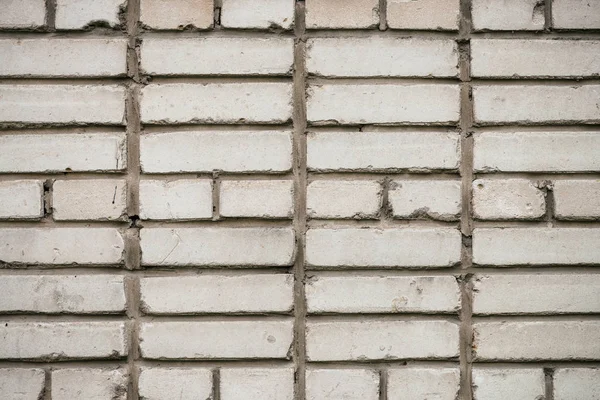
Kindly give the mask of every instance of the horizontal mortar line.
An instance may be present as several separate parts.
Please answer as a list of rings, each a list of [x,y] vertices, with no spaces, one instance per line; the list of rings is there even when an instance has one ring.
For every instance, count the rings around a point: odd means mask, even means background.
[[[403,359],[398,360],[377,360],[355,361],[307,361],[307,365],[308,369],[345,369],[349,370],[360,369],[371,369],[378,368],[385,369],[390,368],[395,369],[402,368],[424,367],[439,368],[457,368],[459,365],[458,361],[426,360],[412,360],[408,361]]]
[[[471,33],[471,39],[514,39],[512,40],[527,39],[551,40],[558,39],[568,39],[577,40],[596,39],[600,38],[600,30],[559,30],[555,29],[549,32],[535,31],[476,31]]]
[[[448,131],[453,131],[457,128],[458,124],[457,122],[450,122],[446,121],[442,122],[404,122],[401,121],[397,122],[390,122],[374,124],[372,126],[386,127],[392,130],[395,128],[419,127],[444,128]],[[334,131],[338,128],[356,127],[357,123],[341,123],[333,119],[325,121],[326,120],[310,121],[308,122],[307,131],[313,131],[317,128],[322,127],[333,128],[330,130]]]
[[[486,221],[474,220],[473,225],[475,229],[480,228],[548,228],[548,221],[544,220],[534,221],[530,220],[526,221]],[[577,221],[552,220],[552,229],[571,228],[600,228],[600,219],[593,220],[583,221],[585,220]]]
[[[73,86],[84,86],[88,85],[99,86],[112,86],[116,85],[124,87],[132,81],[132,79],[124,75],[121,77],[117,76],[103,77],[91,77],[87,76],[79,78],[80,77],[67,76],[63,77],[57,76],[51,76],[45,77],[41,76],[31,77],[0,77],[0,89],[3,85],[40,86],[52,85]]]
[[[600,171],[596,172],[571,172],[573,173],[565,172],[550,173],[548,172],[507,172],[485,173],[474,173],[474,179],[482,179],[497,180],[499,181],[509,179],[549,180],[552,181],[577,180],[582,180],[592,182],[597,181],[600,177]]]
[[[227,131],[237,132],[252,131],[263,131],[267,132],[278,131],[285,131],[291,134],[293,127],[290,121],[289,123],[265,124],[247,124],[239,123],[233,124],[215,123],[205,124],[199,123],[195,124],[189,123],[174,124],[170,125],[164,124],[145,124],[141,133],[142,138],[146,134],[163,133],[198,132]]]
[[[142,229],[153,228],[195,228],[193,227],[204,228],[210,227],[215,228],[221,227],[234,228],[268,228],[279,227],[284,228],[291,227],[292,223],[291,219],[270,219],[248,218],[228,218],[226,219],[221,219],[217,221],[207,220],[181,221],[158,221],[142,220],[139,224]]]
[[[185,359],[162,359],[158,360],[146,359],[141,359],[135,363],[142,367],[156,367],[179,368],[226,368],[230,367],[239,368],[247,367],[252,368],[271,368],[275,369],[282,368],[293,368],[293,363],[287,359],[277,359],[242,358],[238,359],[207,359],[203,360]]]
[[[320,38],[342,38],[346,39],[367,38],[411,38],[434,39],[450,39],[452,40],[460,38],[457,31],[412,30],[399,30],[391,29],[383,30],[375,29],[307,29],[305,35],[307,39]]]
[[[340,228],[375,228],[384,229],[404,227],[409,228],[451,228],[458,227],[459,221],[441,221],[429,219],[354,219],[350,218],[346,219],[318,219],[309,217],[308,228],[329,228],[333,229]]]
[[[0,134],[3,136],[29,134],[50,135],[57,134],[104,134],[119,133],[126,134],[126,125],[112,125],[78,126],[62,126],[46,127],[44,124],[33,128],[18,128],[13,130],[7,129],[1,131]],[[47,125],[52,125],[51,123]]]
[[[374,322],[378,321],[415,322],[438,321],[455,322],[459,322],[459,316],[456,312],[452,314],[437,314],[433,315],[429,314],[419,314],[415,313],[411,314],[406,313],[400,314],[351,314],[347,315],[343,314],[327,315],[321,315],[311,314],[307,315],[307,324],[318,322],[323,323],[332,322],[330,323],[343,322]]]
[[[48,361],[3,360],[0,360],[0,368],[10,368],[29,369],[34,368],[49,369],[53,371],[62,369],[63,368],[105,368],[109,369],[118,368],[122,368],[127,369],[128,366],[125,358],[116,360],[112,359],[102,360],[78,360]]]
[[[418,277],[451,277],[456,278],[464,275],[471,274],[478,276],[502,276],[525,275],[535,275],[541,277],[551,275],[568,275],[575,276],[581,274],[600,274],[600,268],[596,267],[587,267],[579,268],[574,266],[570,267],[537,268],[527,267],[512,268],[506,267],[493,268],[489,267],[477,268],[478,267],[462,268],[455,270],[450,268],[442,269],[429,269],[425,270],[405,269],[363,269],[357,270],[351,269],[339,270],[311,270],[308,276],[309,282],[311,277],[334,277],[351,279],[365,277],[380,277],[384,278],[391,277],[420,278]]]
[[[474,360],[472,365],[476,368],[530,368],[534,367],[545,368],[587,368],[589,367],[596,368],[600,367],[600,361],[590,360],[592,361],[580,360],[559,360],[537,361],[513,361],[509,360],[501,361],[490,361]]]
[[[600,322],[600,313],[584,313],[562,314],[552,314],[542,315],[538,314],[516,315],[483,315],[474,313],[472,318],[474,323],[499,322],[590,322],[588,321],[596,322]]]
[[[111,29],[96,27],[97,28],[86,30],[65,30],[51,31],[41,28],[32,30],[22,29],[12,29],[0,28],[0,39],[51,39],[58,38],[81,39],[95,38],[102,39],[115,39],[119,38],[127,40],[127,33],[121,30]]]
[[[67,273],[73,270],[88,269],[102,271],[115,274],[122,274],[116,271],[122,271],[126,274],[134,274],[136,270],[126,270],[124,263],[120,264],[101,264],[93,265],[71,264],[66,265],[62,264],[43,264],[8,262],[0,260],[0,273],[5,273],[2,271],[48,271],[49,274],[56,273],[56,274]],[[169,272],[178,273],[175,271],[187,271],[191,273],[195,271],[199,272],[208,271],[218,271],[226,269],[234,271],[245,271],[250,272],[256,270],[268,270],[279,271],[283,273],[291,271],[292,265],[284,266],[265,266],[261,265],[257,266],[219,265],[210,266],[204,265],[182,265],[180,266],[166,265],[151,266],[143,263],[139,273],[143,275],[143,271],[154,272],[158,273]]]
[[[74,276],[84,276],[105,275],[127,277],[131,277],[135,279],[147,278],[182,277],[205,277],[210,276],[214,277],[223,276],[229,277],[270,274],[281,275],[292,275],[288,267],[275,267],[271,268],[259,267],[251,267],[246,269],[221,267],[207,268],[163,269],[158,268],[130,270],[98,267],[88,267],[76,266],[78,267],[58,268],[53,269],[32,267],[17,269],[0,268],[0,276]]]
[[[399,84],[414,85],[418,84],[427,85],[454,85],[458,86],[460,82],[457,77],[453,79],[452,78],[422,77],[339,77],[322,77],[309,76],[306,80],[309,91],[311,86],[334,85],[379,85],[383,87],[386,85]]]
[[[353,133],[362,132],[412,132],[435,133],[445,133],[452,132],[458,135],[457,128],[454,126],[450,128],[435,124],[431,125],[423,124],[412,124],[397,125],[364,123],[365,124],[352,123],[354,124],[348,124],[336,126],[329,125],[316,125],[312,126],[307,129],[308,132],[324,133],[331,132],[355,132]]]
[[[142,173],[140,176],[141,180],[157,180],[168,181],[180,179],[212,179],[216,173],[221,179],[221,181],[230,181],[241,180],[248,181],[281,180],[292,180],[293,178],[291,172],[275,172],[271,173],[263,172],[226,172],[219,170],[215,170],[214,172],[194,173],[166,173],[162,174],[158,173]]]
[[[379,172],[367,171],[363,172],[359,171],[352,171],[344,172],[340,171],[334,172],[328,172],[308,171],[308,177],[309,183],[316,181],[342,180],[351,181],[367,181],[374,180],[382,182],[385,179],[419,181],[425,180],[434,182],[439,181],[460,181],[460,175],[456,172],[449,171],[445,172],[431,172],[427,171],[419,172],[407,172],[403,173],[393,172]]]
[[[575,121],[575,120],[540,121],[530,122],[524,121],[492,122],[485,122],[477,121],[470,131],[474,132],[481,131],[486,131],[502,127],[514,127],[514,129],[523,129],[536,128],[540,129],[546,127],[551,133],[550,129],[555,128],[551,131],[566,131],[570,128],[578,126],[582,127],[586,127],[590,130],[598,130],[600,126],[600,117],[598,120]]]
[[[597,76],[593,77],[586,77],[579,79],[571,78],[573,79],[563,79],[559,78],[553,79],[545,79],[542,77],[538,79],[526,78],[522,78],[516,79],[512,78],[504,79],[495,79],[491,78],[487,79],[480,79],[472,78],[471,83],[474,89],[483,86],[537,86],[560,87],[577,87],[597,85],[600,84],[600,78]],[[477,105],[477,93],[475,93],[475,105]]]
[[[129,220],[111,221],[92,221],[88,220],[74,221],[57,221],[49,219],[44,219],[43,221],[37,220],[28,221],[24,220],[18,221],[0,221],[0,228],[32,228],[41,229],[64,228],[112,228],[124,230],[128,228]]]
[[[491,126],[475,126],[470,130],[474,132],[508,132],[508,133],[517,131],[524,134],[531,133],[547,133],[569,131],[584,133],[588,132],[600,134],[600,124],[574,124],[552,125],[545,125],[541,124],[533,125],[522,125],[507,123],[506,124]]]
[[[25,313],[17,314],[8,314],[4,313],[0,314],[0,322],[10,328],[10,323],[35,323],[39,322],[48,323],[78,322],[82,323],[95,322],[121,322],[128,323],[129,321],[124,311],[119,314],[30,314],[32,313],[24,314]]]
[[[118,171],[112,172],[105,171],[101,172],[88,172],[48,173],[41,173],[37,172],[33,173],[4,173],[0,172],[0,180],[5,182],[17,180],[84,180],[107,179],[125,179],[126,177],[123,171]]]
[[[270,31],[267,29],[234,29],[228,28],[211,31],[200,32],[186,31],[166,31],[146,30],[141,32],[137,37],[142,40],[149,39],[162,39],[169,40],[192,39],[234,39],[238,38],[251,39],[295,39],[294,34],[292,30],[283,30],[278,32]]]
[[[358,368],[361,367],[368,370],[371,366],[385,366],[389,368],[409,365],[413,363],[422,363],[429,362],[439,364],[444,363],[458,366],[459,360],[458,354],[456,357],[450,357],[444,356],[440,357],[432,356],[414,357],[410,358],[398,357],[379,358],[357,359],[345,359],[323,360],[312,360],[307,357],[307,364],[312,368],[316,369],[320,365],[324,365],[331,366],[335,365],[346,366],[354,365]]]
[[[75,131],[79,129],[88,129],[92,128],[100,131],[105,129],[107,133],[115,133],[115,131],[124,132],[125,127],[125,123],[113,123],[109,124],[91,123],[76,123],[38,122],[33,123],[29,122],[0,122],[0,135],[5,136],[5,132],[10,132],[11,135],[20,134],[34,134],[39,130],[43,130],[47,128],[58,129],[69,129],[73,131],[73,134],[84,133],[83,131],[77,132]],[[18,130],[22,133],[17,133]]]
[[[199,77],[191,76],[177,76],[173,77],[165,76],[155,76],[149,75],[152,79],[148,86],[164,84],[195,84],[199,85],[216,84],[232,84],[255,83],[283,83],[292,84],[292,75],[280,76],[248,75],[237,75],[234,77],[229,77],[213,75],[208,75]]]

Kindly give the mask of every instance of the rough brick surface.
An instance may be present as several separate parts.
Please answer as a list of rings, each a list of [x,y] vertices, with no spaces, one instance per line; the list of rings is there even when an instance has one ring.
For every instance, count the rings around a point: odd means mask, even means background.
[[[244,217],[267,218],[291,218],[293,215],[293,181],[289,180],[269,180],[271,181],[257,180],[235,181],[223,180],[220,185],[220,214],[224,217]]]
[[[483,220],[503,220],[534,219],[542,217],[546,212],[546,204],[544,192],[538,188],[536,183],[523,179],[511,179],[507,180],[489,179],[478,179],[473,182],[473,214],[475,218]]]
[[[52,399],[59,400],[70,400],[76,398],[83,398],[91,400],[101,400],[110,398],[112,400],[126,400],[127,396],[127,375],[123,370],[117,369],[60,369],[52,372],[51,379]]]
[[[17,180],[13,181],[0,182],[0,219],[38,219],[42,217],[44,213],[42,195],[43,197],[43,187],[42,182],[31,180]]]
[[[373,28],[379,25],[379,4],[378,0],[308,0],[306,6],[306,27],[309,29],[358,29]]]
[[[209,369],[193,368],[188,368],[146,367],[141,370],[139,377],[139,394],[141,398],[148,400],[159,400],[168,398],[176,392],[182,400],[205,399],[211,398],[212,390],[212,374]]]
[[[480,31],[482,30],[501,31],[522,30],[527,31],[544,29],[545,17],[544,19],[545,7],[544,2],[537,0],[472,0],[472,9],[473,29]],[[529,55],[521,53],[524,58]]]
[[[307,188],[307,215],[313,218],[334,219],[345,219],[352,218],[356,219],[371,218],[376,218],[381,209],[382,195],[382,186],[380,182],[370,181],[316,180],[310,183]]]
[[[261,368],[225,368],[220,371],[221,387],[220,386],[221,399],[226,400],[294,400],[294,370],[289,368],[273,368],[269,369]]]
[[[555,28],[562,29],[600,29],[600,2],[597,0],[557,0],[553,2],[552,24]]]
[[[555,371],[554,376],[554,399],[559,400],[566,400],[576,398],[584,398],[592,400],[596,400],[600,398],[600,369],[596,368],[560,368]]]
[[[46,10],[46,4],[45,0],[5,0],[2,5],[3,11],[0,15],[0,27],[18,29],[39,27],[45,24]]]
[[[336,398],[350,400],[379,400],[379,385],[380,377],[376,370],[363,369],[356,370],[338,369],[311,369],[307,371],[306,382],[306,388],[307,400],[319,400],[327,398]]]
[[[81,29],[93,26],[99,26],[118,27],[121,23],[121,13],[127,3],[122,0],[56,0],[56,25],[57,29],[73,30],[74,29]]]
[[[127,188],[125,180],[109,179],[100,180],[94,179],[92,180],[58,180],[53,183],[53,196],[52,200],[53,218],[56,220],[116,220],[123,219],[126,214],[126,192]]]
[[[140,185],[140,216],[142,219],[157,220],[174,220],[207,219],[211,218],[213,209],[212,200],[212,182],[209,180],[194,180],[182,179],[173,181],[157,180],[141,180]]]
[[[450,368],[403,368],[401,369],[391,369],[388,374],[388,398],[393,399],[405,398],[410,399],[434,398],[442,400],[456,400],[459,390],[460,373],[458,369]]]
[[[434,30],[457,30],[459,26],[459,12],[460,2],[456,0],[388,0],[387,5],[387,18],[389,27],[393,29]]]
[[[545,378],[543,369],[525,368],[506,368],[502,369],[489,367],[491,368],[474,368],[473,373],[473,398],[476,400],[500,400],[510,398],[531,399],[544,398],[545,392]]]
[[[0,371],[0,397],[13,400],[38,400],[44,391],[45,377],[44,370],[40,369],[12,368],[2,368]]]
[[[557,218],[567,220],[592,220],[600,218],[600,180],[558,180],[553,182],[553,190],[555,202],[555,206],[554,211]]]
[[[427,217],[438,220],[449,221],[457,220],[461,211],[461,186],[459,181],[391,181],[389,191],[389,202],[392,214],[394,218],[407,219],[423,217]]]
[[[288,30],[293,26],[294,22],[295,5],[293,0],[222,0],[221,13],[221,25],[226,28],[253,29],[269,29],[278,28]]]
[[[213,26],[214,18],[214,0],[172,0],[167,3],[161,0],[140,0],[140,20],[142,24],[152,29],[165,30],[172,30],[190,27],[201,29],[207,29]]]

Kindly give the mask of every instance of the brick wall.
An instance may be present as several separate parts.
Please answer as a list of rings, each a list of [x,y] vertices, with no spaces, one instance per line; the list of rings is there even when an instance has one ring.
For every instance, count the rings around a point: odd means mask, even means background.
[[[128,0],[1,0],[0,32],[0,400],[195,400],[425,400],[600,400],[600,0]]]

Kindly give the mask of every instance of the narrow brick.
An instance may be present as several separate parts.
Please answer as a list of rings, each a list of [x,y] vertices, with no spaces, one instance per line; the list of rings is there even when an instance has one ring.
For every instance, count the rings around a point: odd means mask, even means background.
[[[594,220],[600,218],[600,180],[557,180],[552,183],[555,202],[554,210],[556,218],[566,220]]]
[[[125,10],[126,4],[125,0],[56,0],[56,28],[68,30],[86,29],[95,26],[107,26],[113,28],[117,28],[121,26],[122,22],[121,12]]]
[[[280,218],[291,218],[293,215],[294,201],[293,196],[294,186],[294,182],[290,180],[247,180],[243,181],[223,180],[220,185],[220,215],[226,217]]]
[[[380,379],[378,371],[366,369],[309,369],[306,374],[306,394],[307,400],[320,400],[330,398],[349,400],[379,400],[379,383]]]
[[[459,120],[459,85],[447,84],[401,84],[393,83],[382,85],[365,83],[359,84],[331,84],[310,85],[307,91],[307,117],[309,122],[316,125],[324,125],[339,124],[344,125],[371,124],[419,124],[432,123],[444,125],[453,125]]]
[[[419,399],[454,400],[459,398],[460,374],[460,370],[453,368],[411,368],[396,368],[388,370],[388,383],[387,396],[391,399]]]
[[[175,266],[282,266],[291,265],[293,261],[294,245],[294,234],[292,230],[287,228],[145,228],[141,232],[142,264],[150,266],[170,265]]]
[[[453,31],[458,30],[460,5],[459,0],[387,0],[387,23],[390,29],[426,30],[449,30]]]
[[[554,400],[585,399],[595,400],[600,398],[600,369],[596,368],[558,368],[554,374]]]
[[[157,322],[142,323],[140,334],[140,345],[142,357],[149,359],[286,359],[293,339],[293,320],[287,320],[275,321],[269,320],[261,321]]]
[[[182,400],[203,399],[207,399],[211,398],[212,390],[212,373],[210,369],[204,368],[189,368],[143,367],[140,371],[138,389],[140,397],[145,400],[160,400],[169,399],[176,392]]]
[[[543,369],[539,368],[483,368],[475,367],[472,373],[474,400],[504,400],[509,398],[530,399],[540,399],[545,398],[545,378]]]
[[[51,380],[51,391],[53,400],[70,400],[74,399],[101,400],[110,398],[112,400],[127,400],[127,393],[128,377],[126,372],[122,369],[79,368],[70,368],[68,369],[59,369],[52,371]]]
[[[45,373],[43,369],[15,368],[2,368],[0,371],[0,398],[14,400],[35,400],[40,399],[44,392],[45,378]]]
[[[307,29],[364,29],[377,27],[379,23],[379,4],[378,0],[308,0],[306,6],[306,25]]]
[[[473,195],[472,203],[473,205],[473,214],[475,218],[483,220],[524,220],[541,218],[545,215],[546,211],[545,193],[536,186],[536,183],[526,179],[509,179],[505,180],[489,179],[477,179],[472,183]]]
[[[596,245],[600,240],[600,229],[588,228],[480,228],[473,231],[473,262],[480,265],[563,265],[600,264],[600,247]]]
[[[220,380],[221,384],[220,393],[221,400],[294,400],[294,370],[291,368],[223,368],[220,372]]]
[[[208,219],[212,217],[213,204],[212,203],[212,181],[207,179],[203,180],[193,179],[180,179],[171,181],[159,180],[147,180],[145,179],[140,181],[139,189],[140,203],[140,218],[146,220],[179,220]]]
[[[45,24],[46,11],[45,0],[4,0],[2,6],[2,13],[0,13],[0,28],[25,29],[30,29],[42,26]]]
[[[308,184],[307,191],[307,215],[312,218],[337,219],[368,219],[377,218],[381,208],[382,198],[382,186],[380,182],[356,180],[352,181],[342,180],[317,180]]]
[[[397,180],[390,183],[388,198],[391,207],[393,218],[408,219],[424,217],[445,221],[454,221],[459,219],[461,211],[461,185],[460,181],[415,181],[409,180],[401,181]]]
[[[449,40],[422,39],[410,38],[374,37],[370,38],[316,38],[308,39],[306,61],[308,72],[313,75],[331,77],[456,77],[458,72],[458,55],[456,42]],[[372,62],[376,59],[377,63]]]
[[[433,229],[426,228],[422,229],[406,228],[400,229],[355,229],[351,228],[333,229],[314,228],[307,231],[306,236],[306,257],[308,266],[368,267],[449,267],[460,261],[460,234],[458,230],[445,228]]]
[[[259,38],[227,37],[225,38],[149,38],[144,40],[141,47],[141,65],[145,73],[155,75],[290,75],[293,62],[293,38]]]
[[[554,28],[561,29],[600,29],[600,2],[597,0],[554,0],[552,6],[552,24]]]
[[[288,274],[259,274],[257,275],[217,275],[170,277],[149,277],[141,279],[141,299],[145,313],[150,314],[181,314],[204,313],[261,313],[276,312],[283,313],[292,311],[293,299],[293,276]]]
[[[307,356],[309,361],[351,361],[413,359],[447,359],[457,357],[459,340],[457,324],[445,321],[384,321],[371,320],[363,321],[308,322],[306,338],[307,344]]]
[[[291,29],[294,23],[295,1],[269,0],[222,0],[221,13],[221,25],[226,28],[251,29],[280,29],[287,30]]]
[[[168,2],[161,0],[141,0],[140,5],[140,20],[144,26],[152,29],[165,30],[172,30],[192,27],[200,29],[208,29],[213,26],[214,18],[214,0],[171,0]]]
[[[282,124],[288,122],[292,115],[292,87],[290,83],[272,82],[247,82],[245,83],[208,83],[204,84],[184,83],[176,83],[149,85],[142,89],[141,104],[141,118],[143,123],[158,124],[199,123],[221,123],[225,124],[244,123]]]
[[[544,2],[539,0],[472,0],[472,17],[474,30],[479,31],[491,30],[492,31],[510,31],[523,30],[527,31],[540,30],[544,30],[545,18]],[[521,54],[524,58],[527,54]]]
[[[8,181],[0,182],[0,219],[40,219],[44,214],[44,210],[42,198],[43,194],[43,186],[41,181],[27,180],[17,180],[13,181]]]
[[[53,219],[58,220],[123,220],[127,218],[126,206],[127,188],[125,180],[115,179],[92,179],[88,180],[56,180],[53,185],[52,196]]]

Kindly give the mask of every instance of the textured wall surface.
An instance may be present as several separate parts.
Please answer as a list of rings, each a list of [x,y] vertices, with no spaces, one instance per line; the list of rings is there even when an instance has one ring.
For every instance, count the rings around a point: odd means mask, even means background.
[[[113,0],[0,0],[0,400],[600,400],[600,0]]]

